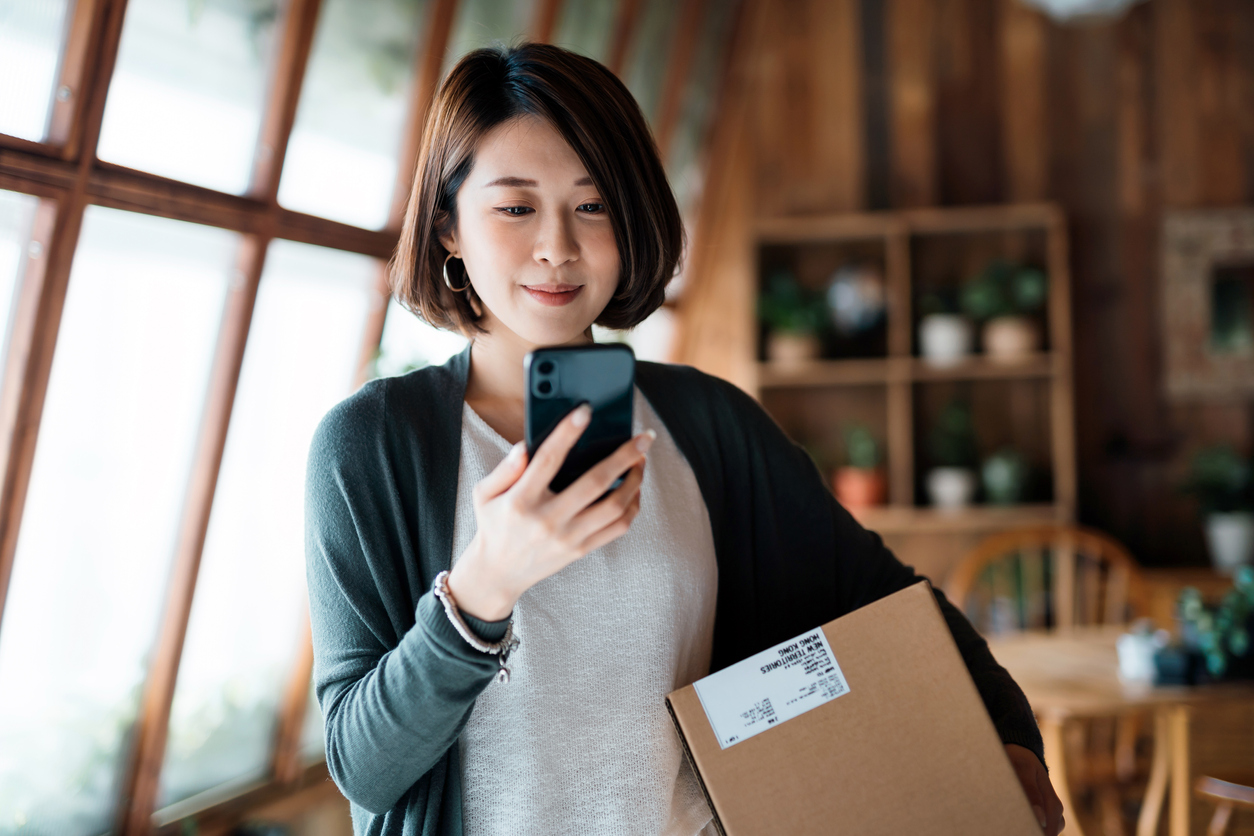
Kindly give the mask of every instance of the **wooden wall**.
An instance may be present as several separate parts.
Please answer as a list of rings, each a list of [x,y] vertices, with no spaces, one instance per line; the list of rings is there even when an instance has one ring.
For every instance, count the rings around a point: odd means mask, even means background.
[[[1183,403],[1168,401],[1163,393],[1157,288],[1158,232],[1164,208],[1254,204],[1254,3],[1244,0],[1147,0],[1113,23],[1058,25],[1015,0],[769,0],[760,6],[742,73],[744,125],[728,112],[720,129],[746,138],[743,149],[712,162],[711,181],[732,192],[713,208],[690,276],[678,358],[743,382],[752,349],[736,317],[752,301],[742,284],[754,267],[744,238],[754,217],[921,206],[1052,200],[1061,204],[1071,221],[1080,522],[1113,532],[1147,565],[1198,564],[1206,559],[1195,508],[1176,489],[1190,454],[1203,443],[1228,439],[1248,451],[1254,446],[1254,411],[1246,401]]]

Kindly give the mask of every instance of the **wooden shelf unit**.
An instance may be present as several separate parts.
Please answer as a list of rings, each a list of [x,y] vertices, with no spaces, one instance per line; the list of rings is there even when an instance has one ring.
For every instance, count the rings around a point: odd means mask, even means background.
[[[859,513],[862,523],[886,536],[930,543],[938,535],[954,535],[967,544],[988,533],[1018,525],[1074,521],[1076,497],[1068,250],[1065,215],[1053,204],[1026,204],[762,219],[756,224],[754,247],[759,288],[766,268],[765,249],[777,260],[781,253],[816,248],[824,265],[839,260],[832,249],[848,248],[851,253],[881,252],[887,302],[885,356],[818,360],[788,365],[763,361],[755,364],[756,395],[784,424],[809,402],[830,411],[832,390],[858,391],[875,403],[862,411],[882,417],[883,442],[889,485],[889,505]],[[1047,426],[1048,463],[1052,482],[1052,501],[1008,507],[977,506],[955,513],[944,513],[916,502],[916,394],[921,386],[969,382],[977,386],[989,381],[1023,382],[1044,388],[1048,414],[1037,422]],[[945,272],[943,257],[971,245],[970,263],[988,256],[980,254],[999,246],[1013,249],[1018,245],[1046,270],[1049,280],[1044,350],[1014,363],[996,362],[979,353],[953,366],[936,366],[916,356],[914,303],[922,271]],[[833,414],[827,419],[831,425],[849,417]],[[999,254],[1016,259],[1024,254],[1004,251]]]

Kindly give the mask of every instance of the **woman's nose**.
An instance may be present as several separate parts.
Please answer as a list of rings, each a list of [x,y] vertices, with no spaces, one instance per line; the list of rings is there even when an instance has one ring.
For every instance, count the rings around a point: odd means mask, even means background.
[[[539,226],[539,233],[534,246],[533,255],[537,261],[547,262],[553,267],[578,258],[579,248],[573,232],[571,221],[562,214],[549,212]]]

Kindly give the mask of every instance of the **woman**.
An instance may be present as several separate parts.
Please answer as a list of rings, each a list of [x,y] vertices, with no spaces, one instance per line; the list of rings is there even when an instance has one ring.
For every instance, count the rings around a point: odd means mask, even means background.
[[[428,322],[469,335],[470,348],[444,365],[369,383],[326,414],[310,448],[307,493],[307,553],[317,695],[324,714],[328,770],[351,803],[356,833],[457,834],[694,834],[711,831],[710,815],[665,713],[663,698],[670,690],[919,580],[834,501],[811,462],[751,399],[730,385],[686,367],[638,364],[633,439],[558,495],[546,487],[589,419],[586,406],[570,414],[528,461],[523,437],[523,356],[535,347],[590,342],[592,324],[631,328],[659,306],[679,256],[683,229],[654,144],[636,102],[617,78],[597,62],[545,44],[512,49],[478,50],[464,57],[443,82],[429,116],[393,274],[397,299]],[[1042,765],[1040,737],[1025,698],[963,617],[938,593],[945,615],[1044,829],[1061,829],[1060,807]],[[596,501],[624,473],[622,486]]]

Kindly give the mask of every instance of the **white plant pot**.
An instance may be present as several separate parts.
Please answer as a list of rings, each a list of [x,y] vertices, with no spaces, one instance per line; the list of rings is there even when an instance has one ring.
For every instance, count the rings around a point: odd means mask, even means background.
[[[951,366],[959,363],[972,352],[973,342],[973,328],[971,322],[966,317],[955,314],[930,314],[922,318],[919,325],[919,344],[922,357],[931,364],[941,366]]]
[[[1216,570],[1222,574],[1234,574],[1240,566],[1248,564],[1254,559],[1254,513],[1248,512],[1211,513],[1205,520],[1205,534],[1212,562]]]
[[[976,473],[971,469],[956,467],[937,467],[929,471],[926,477],[926,488],[931,504],[939,509],[949,511],[957,511],[969,506],[974,496],[977,484]]]
[[[1040,330],[1036,322],[1028,317],[1010,315],[997,317],[988,321],[983,327],[981,336],[984,350],[991,361],[1001,363],[1013,363],[1021,361],[1039,350],[1041,343]]]
[[[817,359],[820,353],[821,345],[817,336],[807,333],[771,332],[767,338],[767,356],[769,361],[786,366],[796,366]]]

